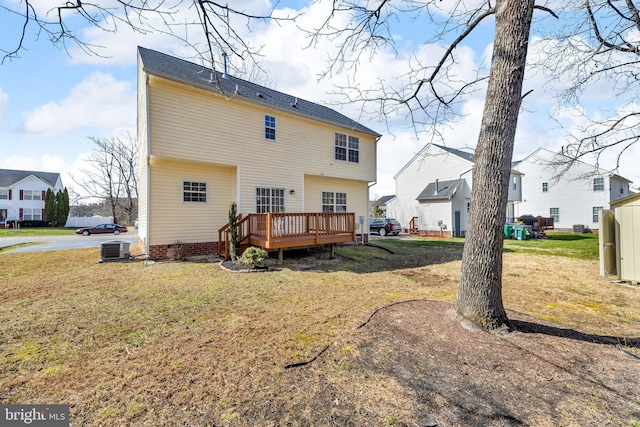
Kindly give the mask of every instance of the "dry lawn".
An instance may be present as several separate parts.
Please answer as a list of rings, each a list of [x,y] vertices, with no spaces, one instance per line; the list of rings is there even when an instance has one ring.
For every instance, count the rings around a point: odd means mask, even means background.
[[[383,325],[375,326],[390,304],[413,300],[452,302],[455,297],[463,242],[457,241],[404,239],[375,241],[394,250],[395,254],[364,246],[338,248],[338,259],[329,260],[326,253],[288,259],[283,267],[262,273],[243,274],[224,271],[217,264],[205,262],[168,262],[145,265],[141,262],[98,264],[99,250],[88,250],[0,255],[0,403],[70,403],[73,426],[178,425],[193,426],[258,425],[429,425],[416,411],[416,393],[399,374],[380,367],[392,364],[387,357],[407,342],[384,342]],[[560,325],[608,344],[598,344],[639,368],[640,289],[615,284],[599,276],[597,261],[554,256],[532,255],[521,251],[505,253],[504,299],[507,309]],[[520,415],[520,424],[505,422],[498,425],[581,425],[582,400],[545,417]],[[640,386],[624,390],[630,406],[614,410],[607,406],[602,409],[608,424],[640,426]],[[464,418],[441,417],[438,425],[465,425]],[[305,366],[285,368],[314,358],[318,359]],[[600,397],[587,405],[600,405]],[[359,328],[379,308],[366,326]],[[558,341],[558,352],[567,352]],[[428,348],[421,357],[430,358]]]

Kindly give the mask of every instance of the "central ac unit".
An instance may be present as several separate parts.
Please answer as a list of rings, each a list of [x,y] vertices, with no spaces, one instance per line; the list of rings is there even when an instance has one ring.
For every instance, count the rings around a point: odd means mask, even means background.
[[[123,241],[106,241],[101,244],[101,262],[108,261],[125,260],[130,258],[130,243]]]

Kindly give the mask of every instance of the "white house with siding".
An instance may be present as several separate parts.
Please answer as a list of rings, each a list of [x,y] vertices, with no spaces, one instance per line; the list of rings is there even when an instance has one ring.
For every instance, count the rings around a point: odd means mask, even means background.
[[[418,234],[430,236],[464,236],[466,232],[471,194],[474,157],[473,153],[429,143],[417,154],[395,175],[396,197],[387,203],[387,216],[397,219],[405,229],[413,228]],[[517,171],[511,171],[508,203],[505,219],[513,218],[516,204],[520,202],[522,196],[521,189],[522,174]]]
[[[164,258],[170,246],[179,242],[188,244],[192,254],[206,254],[215,252],[219,243],[218,230],[227,223],[230,204],[236,201],[239,214],[324,212],[329,213],[349,212],[366,221],[369,215],[369,185],[376,181],[376,143],[380,135],[332,109],[173,57],[140,47],[138,51],[138,136],[140,157],[139,202],[139,237],[148,257]],[[355,221],[360,234],[368,232]]]
[[[524,174],[522,185],[522,202],[517,207],[517,216],[526,215],[553,217],[555,229],[572,230],[574,225],[582,225],[591,229],[598,229],[598,212],[603,209],[610,209],[610,203],[622,198],[629,196],[629,185],[631,181],[616,174],[579,161],[575,162],[568,171],[557,179],[558,167],[567,157],[541,147],[522,160],[514,163],[514,169]]]
[[[46,191],[50,189],[55,192],[63,189],[60,173],[3,169],[0,169],[0,226],[3,227],[6,221],[17,220],[44,220],[44,207]]]

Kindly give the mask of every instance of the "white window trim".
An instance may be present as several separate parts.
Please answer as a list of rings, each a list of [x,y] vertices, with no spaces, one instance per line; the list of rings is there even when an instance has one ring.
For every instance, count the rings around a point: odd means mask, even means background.
[[[325,213],[324,208],[326,206],[331,206],[332,210],[331,213],[341,213],[348,212],[348,193],[345,191],[321,191],[321,211]],[[332,204],[326,204],[324,201],[324,197],[326,193],[332,194],[332,198],[333,202]],[[345,203],[343,205],[342,203],[338,204],[337,201],[337,194],[343,194],[345,199]],[[344,206],[344,211],[338,211],[336,208],[339,206]]]
[[[266,213],[268,212],[259,212],[258,206],[259,206],[257,198],[258,194],[257,193],[259,189],[269,189],[270,191],[269,199],[270,201],[269,209],[269,213],[279,213],[286,212],[286,206],[287,202],[286,193],[286,188],[281,186],[258,185],[254,187],[254,211],[257,213]],[[282,191],[282,210],[279,212],[275,212],[272,210],[273,206],[273,193],[272,195],[273,190]]]
[[[277,139],[277,129],[276,131],[277,122],[276,117],[272,115],[266,114],[264,116],[264,128],[263,135],[265,140],[274,141]],[[273,132],[274,138],[268,138],[266,133],[268,128],[273,130]],[[273,118],[273,120],[274,126],[268,126],[267,123],[267,117]]]
[[[208,181],[197,180],[189,179],[183,179],[181,182],[180,199],[182,203],[191,204],[208,204],[210,199],[209,189],[209,185]],[[204,193],[205,197],[205,201],[196,201],[192,200],[186,201],[185,198],[185,189],[184,187],[185,183],[190,183],[205,184],[205,189]],[[194,193],[193,190],[188,192]],[[197,193],[201,193],[198,191],[194,192]]]

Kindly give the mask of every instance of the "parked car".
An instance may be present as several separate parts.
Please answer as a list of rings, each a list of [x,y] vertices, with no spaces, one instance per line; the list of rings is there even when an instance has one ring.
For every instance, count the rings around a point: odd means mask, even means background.
[[[86,227],[76,230],[76,234],[81,234],[85,236],[92,234],[96,234],[113,233],[115,236],[121,233],[125,233],[128,231],[126,226],[115,224],[101,224],[93,227]]]
[[[396,219],[386,218],[369,218],[369,232],[377,233],[381,236],[384,236],[388,234],[397,235],[403,230],[400,224]]]

